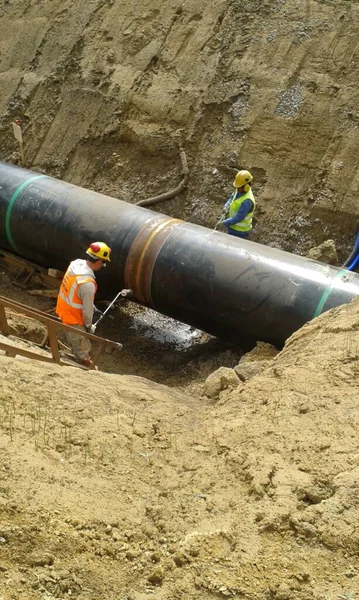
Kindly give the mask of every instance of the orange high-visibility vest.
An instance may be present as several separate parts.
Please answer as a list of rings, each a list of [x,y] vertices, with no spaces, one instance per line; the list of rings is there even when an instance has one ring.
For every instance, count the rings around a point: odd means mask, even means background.
[[[97,288],[97,285],[95,279],[89,275],[69,275],[67,270],[62,281],[57,299],[56,312],[64,324],[71,325],[84,325],[83,312],[83,306],[82,301],[78,294],[78,289],[79,285],[90,282],[95,283],[95,292]]]

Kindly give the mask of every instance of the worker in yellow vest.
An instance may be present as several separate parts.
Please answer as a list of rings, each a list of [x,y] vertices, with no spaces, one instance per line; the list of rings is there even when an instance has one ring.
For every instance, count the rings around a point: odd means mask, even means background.
[[[63,278],[57,300],[56,312],[63,323],[80,330],[95,334],[95,327],[92,323],[94,311],[94,299],[97,288],[95,273],[110,262],[111,250],[105,242],[93,242],[87,250],[85,259],[77,259],[71,262]],[[67,331],[66,338],[77,361],[90,368],[96,368],[90,356],[91,346],[90,340],[71,332]]]
[[[233,183],[235,190],[228,199],[224,207],[224,213],[226,218],[222,220],[222,224],[226,229],[228,234],[242,238],[247,238],[252,228],[252,220],[255,207],[255,199],[251,188],[251,184],[253,178],[250,172],[246,170],[239,170]]]

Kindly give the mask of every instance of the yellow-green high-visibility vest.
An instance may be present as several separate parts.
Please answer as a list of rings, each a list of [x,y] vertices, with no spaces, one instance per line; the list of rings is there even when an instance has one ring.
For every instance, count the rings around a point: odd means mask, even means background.
[[[233,224],[229,226],[231,228],[237,231],[245,232],[249,232],[252,228],[252,220],[255,207],[255,198],[250,187],[249,191],[242,195],[238,195],[238,189],[233,194],[233,198],[229,207],[228,214],[227,218],[232,218],[236,214],[237,214],[242,204],[246,199],[250,199],[253,203],[252,211],[248,213],[244,219],[239,223]]]

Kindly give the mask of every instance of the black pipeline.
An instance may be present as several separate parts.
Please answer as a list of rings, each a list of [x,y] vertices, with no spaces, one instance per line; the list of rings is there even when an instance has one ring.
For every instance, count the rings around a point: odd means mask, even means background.
[[[123,288],[132,289],[134,301],[222,338],[241,344],[245,337],[281,344],[295,331],[312,318],[331,308],[348,302],[359,293],[359,275],[248,241],[242,240],[167,216],[33,172],[0,162],[0,247],[45,267],[52,267],[64,270],[70,261],[84,255],[84,250],[91,241],[103,240],[112,247],[112,260],[110,265],[98,274],[99,290],[105,291],[107,296]]]

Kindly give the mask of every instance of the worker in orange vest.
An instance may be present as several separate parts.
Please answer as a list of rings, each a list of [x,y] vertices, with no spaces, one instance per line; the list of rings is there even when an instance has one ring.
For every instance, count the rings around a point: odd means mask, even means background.
[[[86,331],[95,334],[95,327],[92,323],[94,311],[94,298],[97,288],[95,273],[110,262],[111,250],[105,242],[93,242],[87,250],[85,259],[77,259],[71,262],[63,278],[57,300],[56,311],[62,322],[82,331]],[[91,344],[89,339],[66,330],[66,338],[77,361],[83,365],[92,368],[96,368],[90,356]]]

